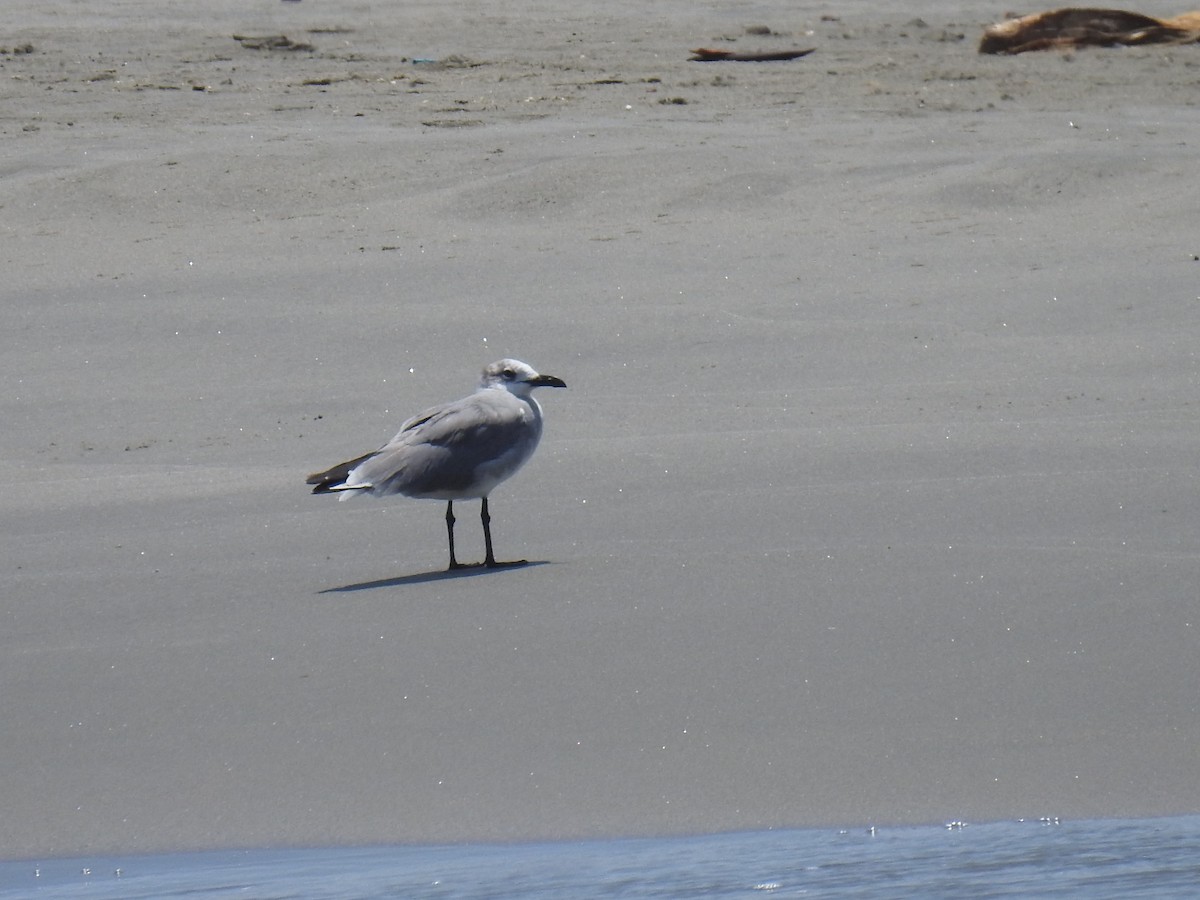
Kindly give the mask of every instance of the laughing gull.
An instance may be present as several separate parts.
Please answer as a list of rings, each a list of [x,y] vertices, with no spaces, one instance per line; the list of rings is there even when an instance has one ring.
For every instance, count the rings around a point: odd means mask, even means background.
[[[478,389],[463,399],[435,406],[406,421],[394,438],[377,450],[307,477],[314,494],[341,492],[341,500],[364,492],[380,497],[398,493],[413,498],[447,500],[446,517],[451,570],[469,567],[457,561],[454,546],[453,500],[481,498],[481,515],[486,551],[484,566],[491,568],[526,564],[526,560],[498,562],[493,553],[487,497],[494,488],[517,472],[531,457],[542,434],[542,410],[531,394],[535,387],[567,387],[560,378],[540,374],[524,362],[504,358],[485,367]]]

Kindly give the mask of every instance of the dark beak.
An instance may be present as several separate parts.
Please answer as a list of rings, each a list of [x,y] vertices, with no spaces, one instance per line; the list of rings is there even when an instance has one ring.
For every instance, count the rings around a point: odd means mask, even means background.
[[[533,386],[537,386],[558,387],[563,388],[567,387],[566,383],[559,378],[551,375],[539,375],[535,378],[531,379],[528,383]]]

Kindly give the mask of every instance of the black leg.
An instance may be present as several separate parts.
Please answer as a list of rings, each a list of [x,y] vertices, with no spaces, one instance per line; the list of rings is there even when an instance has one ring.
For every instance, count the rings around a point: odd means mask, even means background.
[[[462,567],[456,560],[454,545],[454,525],[456,520],[453,514],[452,501],[448,501],[445,518],[447,526],[449,549],[449,558],[450,556],[449,570],[454,570]]]
[[[481,519],[484,535],[486,552],[484,565],[489,568],[526,565],[528,560],[497,561],[494,557],[490,526],[491,519],[488,508],[488,500],[484,496],[481,503]]]

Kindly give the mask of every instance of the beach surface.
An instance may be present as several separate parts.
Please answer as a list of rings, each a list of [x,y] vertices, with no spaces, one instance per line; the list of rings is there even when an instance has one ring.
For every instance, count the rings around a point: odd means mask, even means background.
[[[966,4],[579,3],[133,2],[43,4],[14,0],[0,35],[1,414],[0,856],[25,858],[105,852],[672,834],[801,825],[1167,815],[1200,811],[1200,358],[1200,212],[1194,193],[1200,132],[1200,45],[980,57],[978,35],[1005,11]],[[566,380],[569,390],[540,392],[547,428],[534,461],[490,498],[497,555],[531,559],[526,568],[448,574],[441,503],[309,496],[305,475],[380,446],[411,413],[471,391],[484,364],[508,355]],[[754,52],[815,48],[789,63],[691,63],[698,46]],[[476,503],[457,505],[460,558],[482,556]],[[1156,2],[1136,9],[1164,16],[1185,10]]]

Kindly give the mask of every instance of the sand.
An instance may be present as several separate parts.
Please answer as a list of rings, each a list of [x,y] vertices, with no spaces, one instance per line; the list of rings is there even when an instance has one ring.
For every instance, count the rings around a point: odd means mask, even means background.
[[[1200,530],[1198,375],[1200,212],[1195,201],[1200,46],[979,57],[979,29],[1004,11],[971,4],[640,4],[272,2],[45,4],[16,0],[0,33],[3,384],[0,681],[0,855],[17,858],[118,851],[690,833],[778,826],[1173,814],[1200,810]],[[506,355],[566,379],[570,390],[543,393],[547,433],[531,465],[491,497],[498,555],[533,559],[527,568],[447,577],[441,504],[310,497],[304,475],[380,445],[410,413],[469,391],[482,365]],[[696,46],[816,52],[787,63],[689,63]],[[474,503],[459,509],[462,558],[483,553]],[[314,49],[256,49],[236,38],[285,36]]]

